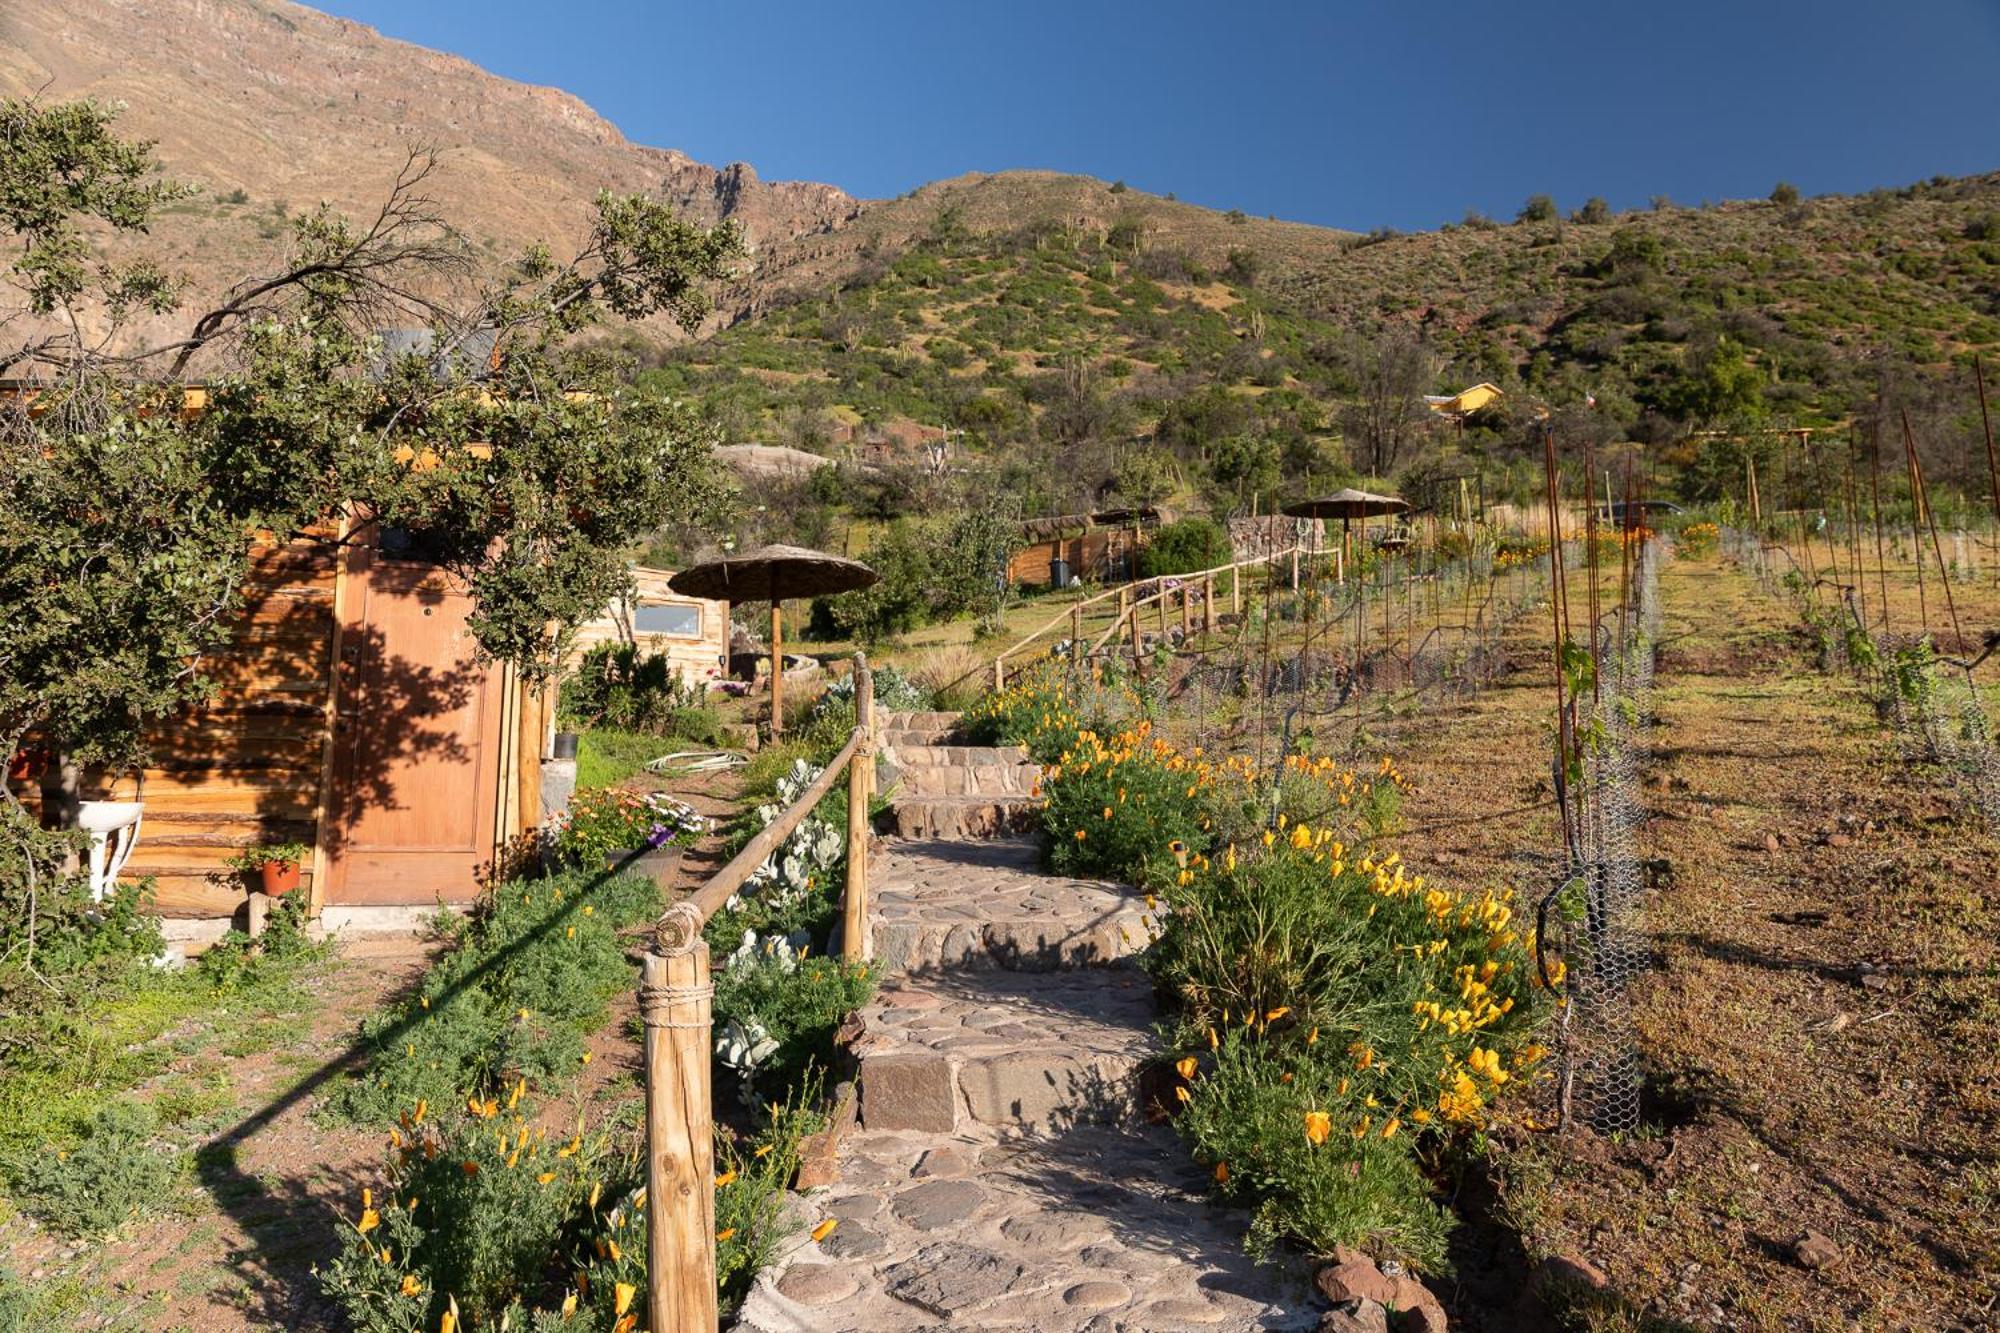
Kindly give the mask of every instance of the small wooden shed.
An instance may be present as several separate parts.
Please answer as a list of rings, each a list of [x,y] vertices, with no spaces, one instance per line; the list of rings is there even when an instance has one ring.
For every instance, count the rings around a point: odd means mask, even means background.
[[[156,879],[155,911],[169,918],[231,916],[243,903],[243,881],[223,865],[231,854],[256,844],[295,840],[311,846],[303,881],[313,908],[466,902],[478,892],[477,873],[508,839],[535,823],[548,701],[508,667],[479,663],[466,625],[472,601],[450,573],[369,528],[336,545],[332,526],[296,540],[253,542],[247,602],[225,645],[207,665],[217,687],[210,702],[156,728],[151,767],[138,774],[85,782],[84,799],[138,799],[144,803],[142,832],[122,877]]]

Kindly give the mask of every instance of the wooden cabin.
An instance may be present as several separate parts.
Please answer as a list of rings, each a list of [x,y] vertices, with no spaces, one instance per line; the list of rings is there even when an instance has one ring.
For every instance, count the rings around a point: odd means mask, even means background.
[[[633,569],[635,595],[616,604],[603,616],[579,626],[571,661],[578,659],[591,648],[606,642],[632,643],[648,654],[664,655],[687,683],[700,686],[727,676],[730,635],[730,610],[727,602],[692,598],[673,592],[668,584],[673,572],[641,566]]]
[[[205,665],[216,686],[211,702],[155,728],[152,766],[139,774],[85,781],[84,799],[137,799],[144,803],[139,838],[122,878],[156,880],[155,911],[169,918],[226,918],[243,906],[245,880],[223,862],[250,846],[296,840],[312,847],[302,881],[313,910],[467,902],[478,892],[477,875],[508,839],[538,822],[539,776],[548,701],[507,667],[479,663],[466,625],[472,601],[448,572],[370,529],[337,546],[330,528],[295,541],[254,545],[247,601],[229,641]]]
[[[1151,507],[1024,520],[1021,527],[1026,544],[1009,559],[1007,574],[1009,583],[1026,586],[1050,586],[1053,562],[1060,559],[1066,562],[1072,578],[1106,585],[1137,578],[1137,556],[1150,529],[1172,517]]]

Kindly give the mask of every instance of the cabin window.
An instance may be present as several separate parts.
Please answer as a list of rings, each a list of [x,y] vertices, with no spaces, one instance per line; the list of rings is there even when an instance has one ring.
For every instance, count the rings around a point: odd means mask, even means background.
[[[696,603],[660,603],[640,605],[635,608],[633,615],[633,629],[635,634],[653,634],[679,638],[698,639],[702,637],[702,608]]]

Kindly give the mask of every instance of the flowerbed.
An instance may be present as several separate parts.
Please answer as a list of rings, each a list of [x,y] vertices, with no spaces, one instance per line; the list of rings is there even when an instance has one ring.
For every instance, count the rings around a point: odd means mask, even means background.
[[[1090,703],[1054,675],[1033,677],[990,697],[973,716],[986,737],[1024,744],[1044,763],[1042,817],[1055,870],[1119,879],[1149,889],[1158,931],[1143,961],[1168,997],[1180,1132],[1225,1199],[1252,1209],[1250,1248],[1261,1254],[1284,1242],[1321,1254],[1353,1246],[1427,1270],[1443,1264],[1448,1221],[1425,1167],[1486,1121],[1495,1096],[1544,1057],[1534,1040],[1531,945],[1503,893],[1466,894],[1428,884],[1383,844],[1399,819],[1403,778],[1389,759],[1360,771],[1319,756],[1291,755],[1270,776],[1240,759],[1216,759],[1170,746],[1142,719],[1100,733],[1085,720],[1102,709],[1101,681]]]
[[[625,788],[604,788],[577,792],[551,825],[550,838],[558,862],[587,870],[599,869],[616,853],[656,849],[670,845],[689,846],[707,832],[707,821],[686,804],[662,792],[642,792]]]
[[[1220,1196],[1253,1209],[1252,1248],[1263,1252],[1282,1239],[1322,1254],[1342,1245],[1367,1249],[1426,1270],[1443,1264],[1446,1220],[1420,1167],[1421,1154],[1484,1124],[1495,1094],[1536,1065],[1545,1053],[1533,1041],[1530,946],[1504,894],[1467,894],[1429,885],[1390,854],[1378,857],[1349,850],[1334,827],[1291,823],[1281,822],[1243,851],[1231,844],[1214,857],[1194,855],[1163,892],[1162,931],[1144,963],[1177,1004],[1171,1027],[1183,1105],[1176,1124],[1198,1158],[1211,1167]]]

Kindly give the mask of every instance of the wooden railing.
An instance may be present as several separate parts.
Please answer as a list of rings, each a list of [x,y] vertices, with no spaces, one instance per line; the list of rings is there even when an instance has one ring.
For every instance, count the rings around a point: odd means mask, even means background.
[[[1303,547],[1296,545],[1261,556],[1190,573],[1158,576],[1101,593],[1074,603],[1047,623],[1001,651],[990,665],[994,689],[1005,688],[1008,659],[1020,656],[1032,644],[1066,624],[1072,645],[1082,644],[1084,609],[1116,598],[1119,609],[1108,627],[1078,657],[1094,656],[1128,631],[1136,660],[1141,633],[1138,613],[1145,607],[1158,604],[1162,632],[1170,628],[1170,603],[1178,593],[1180,623],[1184,635],[1193,632],[1195,593],[1199,587],[1204,633],[1213,632],[1216,602],[1215,581],[1219,575],[1233,575],[1230,581],[1231,614],[1241,613],[1241,570],[1289,559],[1294,584]]]
[[[651,947],[643,959],[638,997],[645,1042],[649,1328],[655,1333],[716,1333],[718,1326],[711,1065],[713,1051],[710,956],[702,932],[711,918],[794,832],[845,773],[847,784],[847,859],[842,934],[843,957],[854,964],[870,956],[867,813],[874,780],[875,733],[872,679],[863,654],[854,659],[856,724],[846,744],[802,793],[699,889],[669,907],[656,924]]]

